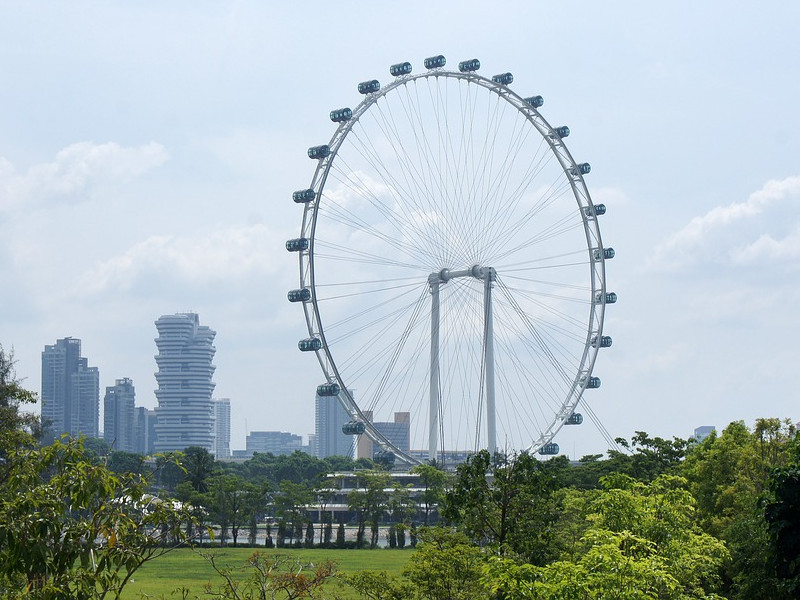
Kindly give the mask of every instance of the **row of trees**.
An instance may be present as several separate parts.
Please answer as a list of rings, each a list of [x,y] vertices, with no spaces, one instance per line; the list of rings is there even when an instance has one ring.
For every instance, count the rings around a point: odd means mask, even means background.
[[[402,579],[368,571],[347,579],[365,598],[655,598],[664,599],[713,598],[783,600],[800,596],[800,446],[791,423],[762,418],[751,428],[737,421],[699,444],[676,438],[667,440],[638,433],[630,440],[618,440],[624,451],[584,457],[578,466],[561,457],[543,462],[529,455],[493,456],[481,451],[460,467],[452,480],[429,464],[418,468],[426,493],[412,503],[407,488],[392,485],[389,474],[376,469],[359,470],[357,487],[347,496],[361,543],[375,545],[379,525],[392,523],[396,545],[412,524],[441,522],[439,527],[420,527],[419,544]],[[64,439],[44,448],[36,444],[38,422],[23,410],[35,400],[15,379],[12,359],[0,349],[0,596],[11,598],[116,598],[135,571],[144,563],[177,546],[207,536],[206,524],[214,523],[237,539],[242,526],[252,535],[255,507],[273,511],[284,530],[277,539],[332,542],[334,523],[309,528],[308,504],[324,505],[326,490],[319,482],[327,467],[304,455],[286,457],[256,456],[253,463],[232,467],[215,463],[206,452],[192,449],[177,457],[162,457],[151,472],[140,459],[112,453],[106,464],[95,447],[87,451],[81,441]],[[253,585],[294,585],[291,597],[303,597],[306,582],[322,585],[334,572],[328,567],[312,571],[297,568],[287,581],[277,561],[255,555]],[[343,526],[338,524],[335,538],[343,540]],[[359,467],[350,461],[342,470]]]
[[[639,433],[630,441],[618,440],[629,452],[611,452],[608,458],[586,457],[581,466],[570,466],[563,458],[542,462],[526,454],[510,457],[493,457],[482,451],[458,468],[456,479],[443,501],[444,528],[420,532],[421,545],[412,557],[404,579],[391,579],[386,574],[364,573],[352,580],[365,598],[462,598],[533,599],[596,598],[688,600],[693,598],[787,600],[800,597],[800,446],[793,424],[775,419],[760,419],[751,430],[739,421],[698,444],[677,439],[666,440]],[[375,592],[375,581],[382,581],[380,594]]]

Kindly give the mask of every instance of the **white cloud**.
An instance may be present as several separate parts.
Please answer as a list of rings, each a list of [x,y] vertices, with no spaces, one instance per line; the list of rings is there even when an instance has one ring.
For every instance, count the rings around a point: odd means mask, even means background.
[[[800,255],[800,224],[792,233],[780,239],[776,238],[769,234],[764,234],[752,243],[733,251],[731,257],[734,263],[741,264],[753,264],[760,261],[776,262],[797,259]]]
[[[796,210],[789,213],[790,223],[780,209],[783,204],[800,202],[800,176],[793,176],[785,179],[768,181],[761,189],[751,194],[746,201],[715,207],[703,215],[695,217],[681,229],[657,246],[650,262],[651,268],[674,269],[692,264],[710,262],[732,264],[742,264],[751,262],[757,258],[779,261],[794,257],[800,250],[797,232],[778,241],[779,231],[788,225],[797,227],[800,223]]]
[[[275,244],[276,236],[263,225],[257,225],[224,229],[203,237],[152,236],[130,248],[122,254],[101,263],[83,275],[74,291],[75,295],[94,295],[110,290],[129,290],[152,278],[167,278],[177,283],[202,286],[217,285],[221,282],[243,281],[255,275],[265,275],[276,271],[276,262],[273,258],[276,252]]]
[[[168,161],[168,154],[163,146],[155,142],[136,147],[123,147],[116,143],[95,144],[90,142],[80,142],[71,145],[58,152],[53,161],[32,166],[25,173],[18,173],[12,164],[6,158],[0,158],[0,211],[9,211],[23,206],[27,208],[49,202],[83,198],[96,186],[111,184],[120,185]]]

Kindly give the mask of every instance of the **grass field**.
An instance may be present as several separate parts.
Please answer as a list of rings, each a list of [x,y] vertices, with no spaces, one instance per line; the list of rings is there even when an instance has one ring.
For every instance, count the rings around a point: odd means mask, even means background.
[[[142,567],[126,587],[122,596],[123,600],[138,600],[142,598],[183,598],[180,594],[171,595],[176,589],[185,588],[190,590],[188,598],[204,597],[204,587],[207,582],[217,585],[222,581],[206,560],[195,551],[188,549],[180,549],[158,558]],[[340,572],[349,573],[365,570],[384,570],[399,576],[411,555],[412,550],[395,550],[377,549],[373,550],[303,549],[271,549],[259,548],[259,552],[297,557],[304,562],[320,562],[328,559],[336,564]],[[241,567],[256,548],[218,548],[204,551],[214,553],[217,563],[232,567]],[[355,599],[359,596],[337,582],[333,582],[338,594],[344,599]]]

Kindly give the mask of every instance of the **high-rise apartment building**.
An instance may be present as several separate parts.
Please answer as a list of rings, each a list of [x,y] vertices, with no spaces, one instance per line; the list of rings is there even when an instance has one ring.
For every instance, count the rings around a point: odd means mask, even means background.
[[[372,411],[363,411],[364,416],[369,420],[378,431],[396,447],[400,450],[406,453],[410,453],[410,412],[394,412],[394,422],[377,422],[373,421],[373,415]],[[361,435],[358,440],[357,447],[357,458],[367,458],[372,459],[378,456],[380,452],[380,447],[376,444],[366,435]]]
[[[214,449],[214,409],[212,399],[214,384],[212,380],[215,368],[212,363],[215,350],[213,343],[216,332],[205,326],[200,326],[198,314],[193,313],[182,313],[173,315],[164,315],[155,322],[159,337],[155,339],[158,351],[156,358],[158,369],[156,376],[158,388],[155,392],[158,403],[156,410],[157,420],[155,427],[156,438],[154,448],[156,452],[182,450],[190,446],[203,447],[211,453]]]
[[[135,390],[132,380],[128,378],[115,380],[115,385],[106,387],[104,399],[104,439],[111,446],[112,450],[116,450],[128,452],[138,452],[138,447],[136,434],[137,430],[135,406]]]
[[[248,456],[252,456],[254,452],[265,453],[270,453],[274,455],[282,455],[289,454],[302,449],[302,436],[287,432],[269,431],[253,431],[246,436],[246,450]]]
[[[155,429],[156,417],[155,410],[149,409],[145,407],[135,407],[136,430],[135,434],[136,444],[135,452],[147,456],[154,454]]]
[[[56,341],[55,345],[46,345],[42,355],[42,374],[41,415],[47,434],[46,439],[51,439],[66,433],[74,437],[82,435],[89,437],[97,437],[99,433],[99,372],[97,368],[88,366],[88,359],[81,357],[81,340],[68,337]]]
[[[225,459],[231,457],[230,444],[231,422],[231,413],[230,400],[226,398],[214,399],[214,412],[215,416],[214,425],[214,454],[216,459]]]
[[[342,432],[342,426],[350,421],[349,414],[341,405],[336,397],[317,395],[315,399],[315,455],[320,458],[337,455],[352,457],[353,451],[353,436]]]

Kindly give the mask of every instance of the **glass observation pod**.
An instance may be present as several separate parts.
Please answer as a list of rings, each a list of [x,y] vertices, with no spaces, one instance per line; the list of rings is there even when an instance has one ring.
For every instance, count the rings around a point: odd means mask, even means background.
[[[473,72],[479,70],[480,66],[480,61],[477,59],[473,59],[460,62],[458,66],[460,72]]]
[[[590,342],[592,347],[598,347],[603,348],[607,348],[612,346],[612,338],[609,336],[601,336],[598,341],[598,336],[593,336]]]
[[[378,80],[368,80],[370,81],[365,81],[358,84],[358,89],[359,93],[363,94],[367,94],[376,92],[380,90],[380,84]]]
[[[601,381],[599,377],[592,376],[588,378],[588,382],[584,377],[581,381],[581,383],[586,383],[586,389],[598,389],[601,385]]]
[[[390,67],[390,74],[393,76],[400,76],[410,74],[412,71],[412,66],[410,62],[405,62],[401,63],[395,64]]]
[[[604,215],[606,212],[606,206],[603,204],[596,204],[596,205],[584,207],[584,212],[588,217],[595,216]]]
[[[614,292],[609,292],[605,294],[605,304],[611,304],[616,303],[617,299],[617,294]],[[598,292],[595,296],[595,302],[600,304],[603,300],[602,292]]]
[[[288,240],[285,244],[287,251],[292,252],[306,251],[309,247],[309,240],[306,238],[296,238]]]
[[[577,176],[578,174],[585,175],[591,172],[591,165],[588,163],[581,163],[571,168],[570,171],[572,175]]]
[[[446,63],[446,58],[442,55],[435,56],[424,59],[424,65],[426,69],[431,69],[444,67]]]
[[[552,442],[547,444],[546,444],[539,449],[539,455],[556,455],[559,453],[560,449],[557,443]]]
[[[563,423],[566,425],[581,425],[583,422],[583,418],[582,414],[578,413],[574,413]]]
[[[314,351],[320,350],[322,346],[322,341],[318,338],[309,338],[298,341],[298,347],[301,351],[305,352]]]
[[[304,302],[310,300],[311,296],[310,288],[304,288],[298,289],[290,290],[287,295],[289,301],[294,303],[295,302]]]
[[[510,85],[513,81],[513,75],[509,72],[498,74],[493,76],[491,81],[504,85]]]
[[[334,110],[330,112],[330,117],[331,121],[336,122],[344,122],[350,120],[352,117],[352,110],[348,107]]]
[[[524,99],[524,101],[535,108],[538,108],[544,105],[544,98],[540,95],[529,97]]]
[[[377,453],[374,459],[377,463],[386,465],[390,467],[394,465],[396,457],[394,453],[385,450]]]
[[[309,158],[314,159],[319,159],[327,157],[330,153],[330,149],[328,145],[321,145],[319,146],[315,146],[308,149],[308,154]]]
[[[364,422],[352,421],[342,425],[342,433],[349,435],[360,435],[364,433],[366,428]]]
[[[554,129],[554,130],[556,134],[559,138],[565,138],[569,136],[570,132],[568,126],[560,126]]]
[[[300,190],[293,192],[292,196],[295,203],[307,203],[313,201],[317,195],[313,189],[306,189],[304,190]]]
[[[615,250],[610,247],[603,249],[595,248],[593,251],[593,255],[594,259],[599,261],[602,258],[609,259],[613,259],[615,256]]]
[[[336,383],[328,383],[324,384],[318,385],[316,392],[318,396],[322,397],[326,397],[337,396],[340,392],[340,386]]]

